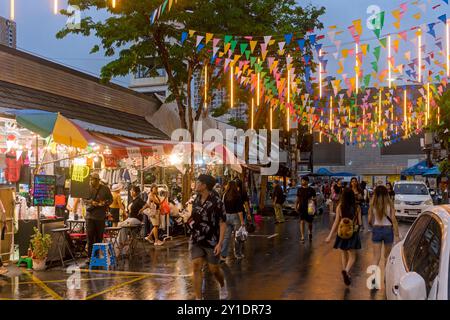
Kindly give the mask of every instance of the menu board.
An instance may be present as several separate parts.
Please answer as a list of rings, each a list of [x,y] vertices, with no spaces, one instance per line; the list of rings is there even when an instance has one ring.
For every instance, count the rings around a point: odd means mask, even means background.
[[[34,206],[55,206],[56,182],[56,176],[52,175],[35,175],[34,178],[33,201]]]

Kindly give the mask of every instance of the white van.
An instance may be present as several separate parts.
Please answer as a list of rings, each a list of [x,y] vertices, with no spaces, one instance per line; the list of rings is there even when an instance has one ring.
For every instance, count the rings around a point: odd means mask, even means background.
[[[394,184],[395,199],[394,204],[397,217],[402,218],[411,218],[415,219],[419,215],[428,207],[433,205],[432,199],[428,189],[424,182],[416,181],[399,181]]]

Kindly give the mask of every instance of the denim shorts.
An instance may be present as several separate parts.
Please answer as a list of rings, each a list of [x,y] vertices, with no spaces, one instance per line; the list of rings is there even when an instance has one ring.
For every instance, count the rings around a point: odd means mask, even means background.
[[[207,262],[208,264],[217,265],[220,263],[220,258],[214,254],[214,248],[208,248],[196,243],[193,243],[191,240],[189,243],[189,249],[191,257],[191,261],[192,260],[199,258],[204,258]]]
[[[372,228],[372,241],[375,243],[379,243],[383,242],[386,244],[392,244],[394,241],[393,227],[391,226],[376,226]]]

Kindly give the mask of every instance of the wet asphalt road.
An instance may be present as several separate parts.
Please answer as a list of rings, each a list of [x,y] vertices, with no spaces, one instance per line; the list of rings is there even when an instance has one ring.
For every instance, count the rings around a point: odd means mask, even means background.
[[[365,286],[369,275],[365,272],[372,259],[372,249],[369,232],[362,231],[362,249],[358,253],[357,260],[352,273],[353,283],[349,288],[345,286],[341,277],[340,251],[332,249],[333,241],[328,244],[324,242],[332,222],[329,215],[325,213],[314,220],[314,237],[312,242],[300,243],[298,220],[288,216],[286,223],[275,225],[271,217],[266,217],[246,243],[244,251],[245,257],[242,261],[236,261],[231,253],[226,264],[222,265],[231,299],[267,300],[350,300],[385,299],[384,287],[374,293]],[[0,277],[0,299],[113,299],[136,300],[193,299],[192,272],[189,257],[188,244],[185,238],[181,237],[168,242],[162,247],[145,246],[145,251],[141,249],[139,256],[129,261],[125,259],[119,262],[118,268],[111,272],[99,271],[89,272],[85,270],[72,274],[59,267],[42,272],[28,271],[24,268],[9,267],[9,275]],[[218,285],[207,272],[205,279],[204,299],[218,299]],[[402,223],[400,229],[401,234],[406,234],[410,224]]]

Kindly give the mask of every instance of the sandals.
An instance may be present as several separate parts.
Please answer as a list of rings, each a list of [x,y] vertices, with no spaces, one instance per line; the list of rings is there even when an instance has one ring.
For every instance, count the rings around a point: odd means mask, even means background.
[[[349,286],[350,284],[351,286],[351,278],[348,273],[344,270],[343,269],[342,274],[344,281],[345,285]]]
[[[4,275],[4,274],[8,273],[8,269],[4,268],[5,267],[0,267],[0,275]]]

